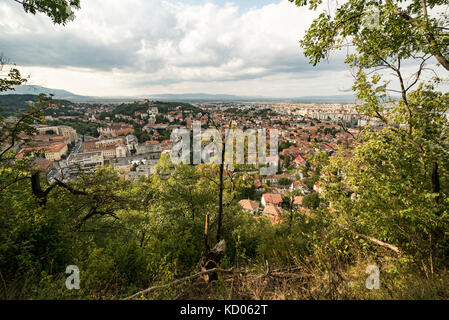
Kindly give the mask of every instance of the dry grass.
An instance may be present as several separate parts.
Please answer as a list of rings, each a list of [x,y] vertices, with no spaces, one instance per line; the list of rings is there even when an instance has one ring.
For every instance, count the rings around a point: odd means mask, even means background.
[[[396,300],[411,299],[449,299],[449,273],[445,271],[431,278],[422,277],[415,274],[403,274],[394,272],[386,267],[381,268],[380,290],[370,290],[366,288],[365,283],[367,276],[366,271],[367,262],[356,264],[345,270],[334,270],[330,272],[323,271],[317,267],[309,266],[302,266],[289,269],[242,273],[236,273],[229,275],[221,275],[219,280],[208,283],[199,278],[178,286],[171,296],[165,298],[170,299],[201,300],[332,300],[353,300],[392,299]]]

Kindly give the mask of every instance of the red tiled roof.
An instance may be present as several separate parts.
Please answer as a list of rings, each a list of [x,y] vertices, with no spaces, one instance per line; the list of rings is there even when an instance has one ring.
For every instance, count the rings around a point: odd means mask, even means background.
[[[295,181],[292,183],[293,187],[294,188],[307,187],[305,184],[299,181]]]
[[[58,143],[52,143],[46,150],[46,152],[60,152],[65,146],[66,148],[66,144],[61,142],[56,142]]]
[[[282,208],[278,207],[279,206],[271,205],[271,204],[266,206],[263,212],[265,214],[273,216],[280,216],[283,212]]]
[[[17,159],[23,159],[25,155],[26,151],[27,152],[37,151],[46,150],[47,147],[27,147],[29,148],[24,148],[20,150],[18,154],[16,156]]]
[[[300,213],[300,214],[309,216],[311,215],[311,211],[310,210],[303,207],[301,207],[299,211]]]
[[[301,157],[301,155],[299,155],[292,161],[299,164],[300,164],[305,162],[304,158]]]
[[[146,141],[145,144],[147,145],[158,144],[161,142],[157,141]]]
[[[258,180],[256,182],[255,180],[254,186],[257,190],[259,188],[262,187],[262,182]]]
[[[244,200],[239,201],[239,203],[242,207],[243,209],[251,211],[255,211],[259,208],[259,204],[257,201],[253,201],[248,199],[244,199]]]
[[[303,197],[301,196],[295,196],[294,201],[294,203],[292,204],[297,205],[302,205],[302,203]]]
[[[50,166],[53,161],[44,159],[41,159],[34,161],[34,166],[41,169],[46,170]]]
[[[261,197],[265,200],[266,205],[267,204],[270,203],[274,204],[278,204],[282,203],[282,198],[280,194],[266,193]]]

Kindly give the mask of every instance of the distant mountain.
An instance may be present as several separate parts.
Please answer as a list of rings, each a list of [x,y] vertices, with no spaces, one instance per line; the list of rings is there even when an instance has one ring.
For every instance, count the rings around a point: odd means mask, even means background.
[[[53,94],[55,99],[63,99],[73,101],[83,101],[93,99],[93,97],[90,97],[78,95],[65,90],[57,89],[52,89],[34,85],[25,85],[21,86],[15,87],[15,90],[10,90],[0,93],[0,95],[24,95]]]
[[[146,96],[142,96],[142,98],[148,97],[154,99],[185,100],[206,100],[210,101],[219,100],[245,100],[264,99],[261,97],[239,96],[235,95],[221,94],[215,94],[193,93],[186,94],[157,94]]]
[[[124,97],[108,97],[86,96],[78,95],[68,91],[59,89],[51,89],[39,86],[31,85],[24,85],[8,91],[0,93],[0,95],[11,94],[11,95],[18,94],[25,95],[29,94],[36,95],[42,93],[47,94],[53,94],[55,99],[62,99],[69,100],[73,102],[130,102],[141,99],[149,99],[169,101],[184,101],[188,102],[201,101],[284,101],[300,103],[354,103],[355,99],[353,95],[312,96],[289,98],[281,98],[257,96],[244,96],[225,94],[188,93],[186,94],[158,94]]]
[[[162,94],[143,96],[141,98],[159,99],[175,101],[179,100],[190,101],[220,101],[224,100],[229,101],[285,101],[301,103],[354,103],[355,97],[352,95],[318,96],[309,96],[293,98],[277,98],[273,97],[251,96],[242,96],[221,94],[190,93],[192,94]]]
[[[307,96],[295,98],[285,99],[285,100],[293,102],[306,103],[354,103],[356,99],[354,95],[335,95],[331,96]]]

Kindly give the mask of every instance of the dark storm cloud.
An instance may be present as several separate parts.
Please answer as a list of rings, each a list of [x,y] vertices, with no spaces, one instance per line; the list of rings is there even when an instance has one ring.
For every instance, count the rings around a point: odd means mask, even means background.
[[[60,35],[60,36],[41,35],[29,36],[25,35],[17,36],[12,39],[4,35],[0,35],[1,50],[6,56],[11,57],[16,64],[27,66],[71,67],[89,68],[100,70],[109,70],[113,68],[126,68],[133,67],[137,58],[135,53],[137,49],[136,43],[124,43],[103,45],[99,43],[91,42],[73,35],[69,36]]]

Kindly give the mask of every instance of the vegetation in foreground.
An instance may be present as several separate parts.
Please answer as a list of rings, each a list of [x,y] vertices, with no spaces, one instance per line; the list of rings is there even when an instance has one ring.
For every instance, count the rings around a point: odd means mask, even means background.
[[[352,150],[339,150],[335,158],[318,157],[313,169],[321,176],[324,192],[319,204],[309,217],[291,211],[285,224],[273,225],[265,219],[256,219],[238,208],[236,201],[250,187],[249,179],[225,179],[223,191],[223,229],[219,237],[226,240],[227,250],[220,264],[221,268],[235,271],[207,284],[199,278],[149,292],[144,299],[210,298],[261,299],[443,299],[449,298],[448,249],[448,195],[449,145],[448,122],[444,115],[449,107],[448,94],[436,90],[442,78],[421,79],[427,59],[435,58],[445,73],[449,70],[447,20],[447,15],[431,16],[427,9],[447,6],[447,1],[411,1],[401,6],[399,1],[374,2],[349,0],[333,16],[323,14],[314,23],[301,43],[314,65],[325,58],[329,51],[343,47],[343,39],[349,39],[357,50],[346,59],[356,74],[354,89],[360,102],[360,112],[383,122],[383,130],[365,127],[357,137],[359,144]],[[109,167],[89,176],[83,176],[69,185],[59,181],[47,184],[28,160],[14,161],[13,147],[23,133],[32,134],[31,124],[42,121],[41,108],[33,107],[15,124],[2,123],[1,134],[0,203],[0,292],[5,299],[115,299],[124,298],[151,285],[163,284],[198,272],[200,259],[204,250],[203,230],[206,213],[211,215],[211,240],[217,228],[215,217],[220,199],[217,187],[220,169],[213,167],[177,166],[172,175],[167,174],[171,163],[163,160],[158,175],[134,184],[121,180]],[[24,7],[27,12],[45,11],[56,23],[65,23],[71,16],[63,6],[79,8],[79,1],[37,2],[38,7]],[[81,290],[65,290],[65,267],[74,264],[81,269]],[[367,290],[365,270],[369,264],[380,267],[380,290]],[[379,9],[380,24],[375,32],[362,24],[368,4]],[[24,83],[17,69],[0,79],[0,91]],[[417,67],[415,78],[406,85],[400,63],[405,61]],[[399,87],[391,87],[389,81],[381,82],[386,72],[394,72]],[[389,98],[390,89],[398,91],[401,97],[398,103]],[[396,103],[390,113],[384,112],[386,103]],[[42,108],[48,101],[42,96]],[[312,8],[321,2],[311,1]],[[306,5],[305,1],[295,1],[299,5]]]

